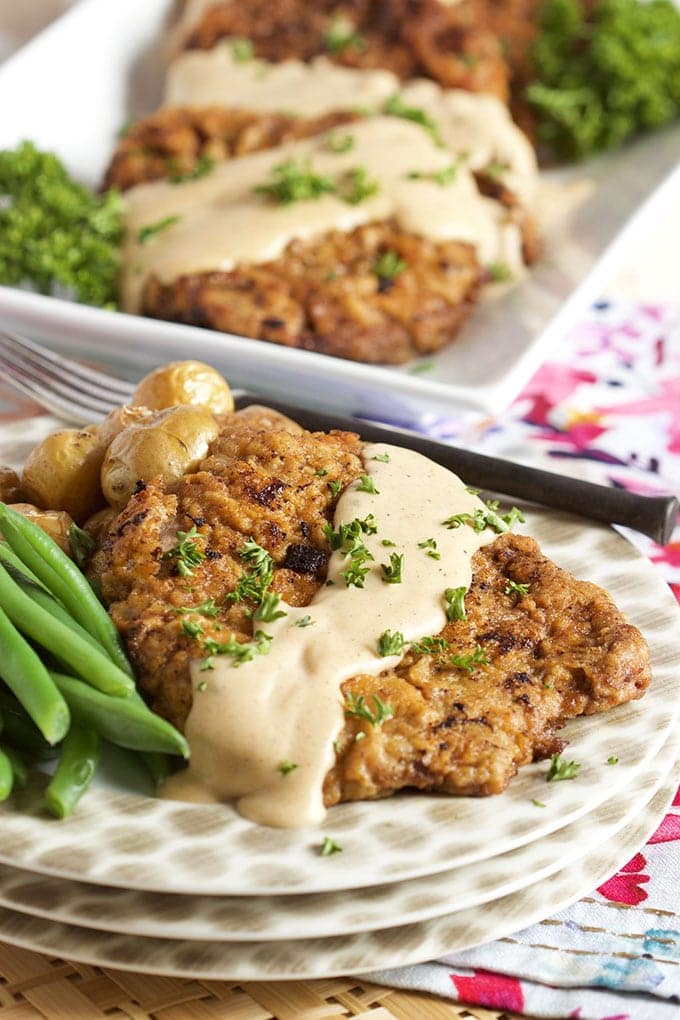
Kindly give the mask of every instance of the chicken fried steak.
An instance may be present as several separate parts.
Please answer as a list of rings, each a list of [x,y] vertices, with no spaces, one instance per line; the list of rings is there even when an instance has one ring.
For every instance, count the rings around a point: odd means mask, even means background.
[[[647,646],[637,629],[627,624],[609,596],[594,584],[577,580],[545,558],[534,540],[507,532],[473,555],[473,580],[465,598],[466,618],[448,623],[436,648],[409,651],[396,667],[374,676],[358,675],[343,685],[344,698],[377,697],[394,712],[378,726],[350,714],[336,744],[337,759],[325,780],[324,797],[327,806],[346,800],[382,797],[404,788],[437,790],[457,795],[484,795],[502,792],[520,765],[548,756],[564,746],[556,733],[568,718],[607,710],[643,694],[651,679]],[[283,426],[270,416],[265,429],[254,413],[227,417],[201,468],[167,491],[158,480],[140,488],[114,523],[91,568],[139,675],[141,686],[154,709],[182,728],[191,706],[190,659],[208,655],[220,641],[253,641],[252,604],[228,598],[244,575],[243,546],[251,538],[270,553],[274,564],[272,590],[291,606],[306,606],[325,581],[330,550],[324,527],[332,519],[339,491],[364,472],[359,437],[347,433],[313,434]],[[190,574],[179,568],[178,541],[192,543]]]
[[[143,288],[142,311],[147,316],[210,328],[369,363],[401,363],[417,355],[436,351],[448,343],[473,309],[486,276],[472,245],[458,242],[433,242],[401,230],[391,222],[378,222],[359,227],[349,233],[335,231],[313,241],[291,241],[281,258],[259,265],[239,267],[232,271],[188,274],[166,285],[152,277]],[[381,275],[381,260],[398,258],[399,273]]]
[[[306,61],[322,55],[349,67],[389,69],[400,78],[429,77],[448,88],[457,88],[493,94],[504,100],[508,93],[508,71],[500,41],[486,25],[484,5],[475,0],[462,0],[452,5],[435,0],[335,0],[313,5],[303,0],[252,0],[247,5],[234,0],[217,0],[201,12],[196,23],[189,22],[182,44],[187,49],[210,49],[223,39],[249,40],[254,56],[275,62],[293,58]]]

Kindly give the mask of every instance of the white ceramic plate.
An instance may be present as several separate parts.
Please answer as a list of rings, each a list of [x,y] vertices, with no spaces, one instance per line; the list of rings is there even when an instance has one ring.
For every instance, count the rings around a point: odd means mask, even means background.
[[[609,279],[623,264],[635,266],[657,259],[660,240],[676,238],[680,219],[680,173],[676,176],[618,241],[594,274],[587,275],[601,254],[641,202],[676,164],[680,142],[679,127],[640,140],[621,152],[566,170],[544,174],[545,255],[523,284],[496,299],[486,301],[454,344],[433,359],[434,369],[426,375],[413,375],[409,370],[374,367],[194,328],[102,311],[12,289],[0,288],[0,322],[80,354],[91,353],[135,370],[192,353],[225,370],[233,383],[301,402],[404,423],[416,422],[425,408],[449,411],[455,406],[496,410],[510,401],[552,346],[561,341],[576,315],[605,290]],[[12,146],[24,137],[58,153],[81,180],[96,186],[114,146],[118,128],[132,116],[152,111],[161,99],[160,31],[173,0],[84,0],[0,69],[0,146]],[[653,240],[641,251],[641,226],[656,222]],[[569,294],[573,296],[554,317]]]
[[[295,896],[211,897],[168,895],[111,888],[41,876],[25,871],[0,866],[0,906],[66,924],[110,932],[163,939],[220,941],[224,942],[321,938],[377,930],[435,918],[451,912],[486,904],[542,880],[581,859],[595,854],[639,815],[676,768],[680,735],[674,732],[649,767],[620,794],[577,821],[514,851],[433,876],[353,891]]]
[[[217,942],[153,939],[70,926],[0,908],[0,939],[31,950],[97,965],[173,976],[220,980],[267,980],[308,979],[364,972],[368,960],[375,971],[431,959],[510,934],[562,909],[591,891],[634,855],[654,831],[676,792],[676,780],[669,781],[616,840],[588,857],[576,861],[558,873],[484,906],[458,911],[434,920],[377,931],[317,940],[291,940],[275,942]]]
[[[92,788],[72,817],[56,824],[34,808],[26,812],[12,802],[0,806],[0,861],[10,866],[59,877],[147,891],[217,895],[248,895],[323,892],[384,884],[442,872],[523,846],[578,819],[616,795],[649,766],[673,727],[680,709],[680,611],[667,586],[647,560],[613,530],[555,514],[530,512],[526,528],[556,562],[578,576],[587,576],[609,590],[619,606],[647,637],[652,653],[654,680],[645,698],[607,714],[575,720],[567,726],[570,756],[582,763],[578,781],[545,784],[546,763],[525,766],[503,795],[493,800],[406,794],[382,801],[344,804],[330,810],[323,829],[294,831],[263,829],[241,817],[229,806],[191,805],[134,795],[128,786]],[[54,427],[54,419],[45,418],[9,427],[0,434],[0,462],[20,463],[33,442]],[[326,832],[341,842],[344,852],[324,859],[318,852]],[[614,769],[602,765],[614,753],[621,761]],[[531,798],[545,801],[548,807],[537,811]]]

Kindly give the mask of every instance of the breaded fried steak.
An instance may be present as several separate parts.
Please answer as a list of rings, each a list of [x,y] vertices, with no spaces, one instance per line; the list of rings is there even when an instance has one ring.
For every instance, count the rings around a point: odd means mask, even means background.
[[[380,725],[367,725],[358,711],[347,713],[344,730],[335,743],[336,759],[325,780],[324,797],[327,806],[345,800],[382,797],[409,786],[467,796],[500,793],[520,766],[562,749],[557,730],[572,716],[601,712],[642,695],[651,680],[647,646],[637,629],[627,624],[609,596],[595,585],[577,580],[547,559],[532,539],[507,532],[473,554],[473,581],[464,599],[465,617],[451,620],[428,648],[410,648],[396,666],[373,676],[357,675],[342,685],[346,703],[391,706]],[[223,419],[220,433],[199,469],[166,490],[158,479],[138,490],[112,526],[92,565],[93,573],[138,672],[141,687],[155,709],[182,728],[193,702],[188,663],[228,641],[253,642],[253,602],[229,599],[244,577],[243,546],[253,541],[273,559],[272,589],[290,606],[307,606],[325,582],[330,551],[328,530],[340,492],[365,472],[359,437],[348,433],[313,434],[281,425],[270,416],[265,427],[253,412]],[[190,556],[190,573],[180,568],[178,548]]]
[[[210,49],[223,39],[248,40],[255,56],[276,62],[293,58],[308,61],[322,54],[345,66],[388,69],[400,78],[429,77],[447,87],[489,93],[506,100],[508,91],[508,71],[500,41],[487,27],[484,6],[476,0],[460,0],[454,4],[431,0],[335,0],[312,4],[304,0],[251,0],[247,5],[236,0],[189,1],[177,31],[178,44],[188,49]]]

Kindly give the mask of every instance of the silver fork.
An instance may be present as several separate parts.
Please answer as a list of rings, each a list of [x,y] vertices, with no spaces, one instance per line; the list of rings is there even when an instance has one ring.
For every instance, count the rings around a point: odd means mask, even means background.
[[[390,443],[415,450],[462,476],[468,483],[486,491],[508,496],[608,523],[614,523],[632,527],[663,545],[670,541],[680,506],[675,496],[648,497],[558,474],[436,442],[412,432],[359,419],[315,411],[244,391],[234,390],[236,408],[261,401],[299,422],[304,427],[313,431],[340,429],[359,431],[365,441]],[[99,420],[115,407],[130,400],[134,387],[128,383],[64,357],[16,334],[0,330],[0,377],[44,407],[70,422],[81,425]]]

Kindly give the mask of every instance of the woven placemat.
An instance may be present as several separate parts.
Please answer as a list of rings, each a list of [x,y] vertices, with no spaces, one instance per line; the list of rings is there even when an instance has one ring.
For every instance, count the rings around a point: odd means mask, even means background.
[[[345,1018],[364,1018],[368,1020],[518,1020],[514,1014],[455,1004],[423,994],[393,990],[349,978],[307,981],[234,983],[171,978],[121,971],[65,961],[0,943],[0,1020],[153,1020],[324,1020],[341,1020]]]

